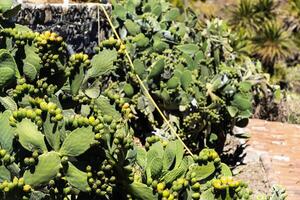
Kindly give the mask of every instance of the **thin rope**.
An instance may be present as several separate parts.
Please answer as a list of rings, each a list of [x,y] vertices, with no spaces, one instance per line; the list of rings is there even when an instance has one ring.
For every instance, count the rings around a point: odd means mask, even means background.
[[[98,5],[97,7],[98,9],[97,10],[98,24],[98,46],[99,46],[101,41],[100,36],[100,9]]]
[[[193,156],[193,154],[187,146],[176,132],[176,131],[165,116],[154,100],[149,92],[141,79],[138,74],[135,73],[135,75],[144,91],[146,95],[151,102],[155,107],[171,131],[177,138],[182,144],[185,148],[189,154]],[[124,45],[121,39],[113,25],[111,20],[106,10],[102,4],[100,4],[102,10],[103,10],[106,17],[115,35],[122,45]],[[131,67],[134,72],[134,65],[128,52],[126,48],[125,47],[125,52],[126,56],[128,59]]]

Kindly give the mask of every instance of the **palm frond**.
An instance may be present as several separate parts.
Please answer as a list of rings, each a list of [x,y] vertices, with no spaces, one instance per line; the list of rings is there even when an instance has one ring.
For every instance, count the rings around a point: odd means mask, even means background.
[[[255,9],[255,5],[252,0],[240,0],[238,4],[234,6],[232,10],[231,11],[231,15],[229,19],[229,24],[234,28],[232,29],[238,30],[242,28],[242,29],[246,29],[249,30],[249,34],[251,34],[252,29],[257,29],[258,27],[257,19],[255,15],[256,15]]]
[[[258,0],[254,7],[257,19],[258,17],[260,21],[265,21],[267,19],[269,20],[274,19],[274,18],[276,14],[276,8],[278,7],[279,3],[277,0],[276,2],[273,0]]]
[[[253,55],[257,56],[263,63],[268,69],[269,72],[272,73],[275,62],[279,60],[283,60],[294,53],[296,49],[296,47],[293,42],[291,38],[290,32],[284,29],[282,25],[277,23],[273,21],[268,21],[263,24],[259,30],[251,40],[252,50]]]

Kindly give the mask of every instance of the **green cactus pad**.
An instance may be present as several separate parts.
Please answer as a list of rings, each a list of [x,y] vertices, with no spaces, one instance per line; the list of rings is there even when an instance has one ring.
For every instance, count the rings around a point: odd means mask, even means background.
[[[0,70],[0,75],[1,73],[0,80],[0,87],[1,89],[11,82],[13,79],[15,75],[15,71],[12,69],[8,67],[1,67]]]
[[[165,64],[165,60],[163,59],[161,59],[157,61],[152,65],[150,73],[148,76],[149,80],[150,79],[154,77],[159,76],[162,72],[164,68]]]
[[[178,77],[174,76],[172,78],[168,80],[167,84],[167,88],[169,89],[173,89],[177,88],[180,83],[180,81]]]
[[[30,185],[34,187],[37,187],[47,183],[54,178],[59,171],[61,162],[59,154],[53,151],[50,152],[46,153],[45,153],[41,155],[38,157],[39,161],[33,173],[29,170],[25,171],[24,176],[25,183]]]
[[[134,95],[134,90],[131,84],[125,84],[123,88],[124,92],[125,92],[126,96],[131,97]]]
[[[73,164],[69,162],[68,167],[68,169],[66,175],[66,179],[70,185],[82,191],[86,191],[86,187],[87,189],[89,186],[87,181],[88,177],[87,178],[87,173],[83,172],[76,168]]]
[[[61,155],[72,156],[78,156],[80,155],[90,148],[90,146],[94,140],[94,134],[91,127],[84,127],[82,128],[78,128],[73,131],[68,135],[66,137],[59,152]]]
[[[30,151],[38,150],[42,150],[44,152],[48,151],[45,143],[44,140],[44,135],[40,132],[35,124],[28,119],[24,119],[19,123],[17,125],[16,132],[18,135],[19,141],[24,148]]]
[[[12,112],[8,110],[3,113],[0,114],[0,125],[1,129],[0,140],[0,144],[1,148],[6,150],[6,151],[10,152],[13,150],[13,146],[14,132],[15,130],[9,124],[9,118],[12,114]]]

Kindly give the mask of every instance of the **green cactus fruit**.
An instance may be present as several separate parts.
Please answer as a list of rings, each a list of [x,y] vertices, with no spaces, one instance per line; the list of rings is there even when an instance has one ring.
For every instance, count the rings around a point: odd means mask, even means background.
[[[7,153],[5,149],[1,149],[0,152],[0,157],[3,158],[6,154]]]
[[[23,179],[22,177],[18,179],[18,184],[17,184],[19,188],[22,188],[24,186],[25,182],[24,181],[24,177]]]
[[[196,183],[191,186],[193,187],[191,187],[193,191],[196,191],[200,189],[200,184],[201,183],[197,182]]]
[[[59,121],[63,119],[63,115],[61,114],[57,114],[55,117],[56,120]]]
[[[167,84],[167,88],[169,89],[173,89],[177,88],[180,82],[179,78],[174,76],[172,78],[168,80]]]
[[[165,189],[167,190],[163,190],[162,195],[162,196],[166,198],[170,196],[170,194],[169,190]]]
[[[192,199],[200,199],[200,193],[193,193],[192,195]]]
[[[123,89],[126,95],[126,96],[131,97],[134,95],[134,90],[132,86],[132,85],[127,83],[127,84],[124,85]]]
[[[43,101],[39,104],[39,105],[42,111],[47,111],[48,109],[49,108],[47,103]]]
[[[31,186],[27,184],[28,185],[24,185],[23,187],[23,191],[27,193],[31,191]]]

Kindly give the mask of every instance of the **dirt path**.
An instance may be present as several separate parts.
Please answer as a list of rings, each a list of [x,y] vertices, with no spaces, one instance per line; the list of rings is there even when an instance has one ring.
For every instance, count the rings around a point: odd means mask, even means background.
[[[247,164],[244,168],[240,167],[235,170],[243,171],[240,175],[241,178],[248,178],[248,182],[259,191],[264,192],[270,185],[277,184],[283,185],[287,190],[288,196],[287,200],[300,200],[300,125],[285,124],[277,122],[269,122],[262,120],[252,119],[246,129],[246,131],[250,133],[251,137],[248,143],[250,145],[246,148],[247,156],[244,158]],[[252,180],[254,176],[263,176],[259,182]],[[246,172],[252,170],[252,172]]]

